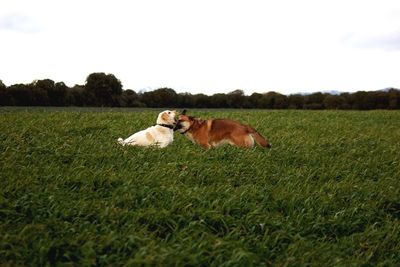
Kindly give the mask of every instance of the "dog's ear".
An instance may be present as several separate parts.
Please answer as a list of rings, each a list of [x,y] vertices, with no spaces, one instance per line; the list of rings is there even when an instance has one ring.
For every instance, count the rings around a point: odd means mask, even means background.
[[[187,110],[185,108],[181,113],[181,115],[186,115]]]

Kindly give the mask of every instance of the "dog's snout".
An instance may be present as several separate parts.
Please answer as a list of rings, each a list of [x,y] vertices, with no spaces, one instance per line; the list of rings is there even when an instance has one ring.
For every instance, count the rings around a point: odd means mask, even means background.
[[[178,121],[177,120],[175,127],[174,126],[174,131],[181,129],[182,127],[181,123]]]

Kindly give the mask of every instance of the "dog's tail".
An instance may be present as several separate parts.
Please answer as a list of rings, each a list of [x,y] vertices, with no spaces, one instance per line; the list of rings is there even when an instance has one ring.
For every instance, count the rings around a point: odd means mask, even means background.
[[[119,144],[123,145],[124,147],[125,143],[124,140],[122,138],[118,138],[118,140],[117,140]]]
[[[263,147],[267,148],[271,148],[271,146],[269,142],[259,133],[253,128],[249,126],[248,125],[248,130],[249,132],[256,142],[258,144]]]

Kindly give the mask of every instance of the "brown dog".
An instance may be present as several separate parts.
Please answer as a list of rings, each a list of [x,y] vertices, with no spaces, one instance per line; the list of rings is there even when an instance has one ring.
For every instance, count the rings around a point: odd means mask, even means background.
[[[205,148],[208,149],[212,147],[216,147],[223,144],[228,144],[244,148],[250,148],[254,146],[254,141],[263,147],[268,148],[271,146],[266,139],[257,132],[254,128],[229,119],[219,119],[203,120],[186,115],[186,110],[184,110],[180,116],[177,123],[175,129],[182,134],[186,135],[193,143],[196,143]]]

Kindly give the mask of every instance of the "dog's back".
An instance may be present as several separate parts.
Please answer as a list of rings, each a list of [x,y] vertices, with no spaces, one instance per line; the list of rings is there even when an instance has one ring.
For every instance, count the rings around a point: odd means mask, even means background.
[[[207,120],[193,119],[193,123],[186,135],[193,141],[206,148],[215,147],[226,143],[240,147],[252,147],[256,141],[261,147],[270,147],[269,142],[253,128],[251,127],[229,119],[215,119]]]
[[[223,140],[230,140],[230,143],[242,147],[249,147],[253,146],[255,140],[261,147],[270,147],[268,141],[253,128],[247,125],[228,119],[215,119],[211,121],[210,126],[209,137],[211,142],[220,142]]]
[[[173,129],[167,129],[162,126],[155,125],[157,126],[152,126],[144,130],[138,132],[132,135],[124,140],[121,138],[118,139],[118,142],[123,145],[149,146],[157,146],[161,148],[165,147],[173,142]]]
[[[159,114],[157,118],[156,125],[149,127],[146,129],[135,133],[130,136],[126,139],[118,138],[118,143],[122,145],[145,146],[156,146],[162,148],[167,146],[173,142],[173,130],[176,123],[175,114],[176,116],[176,111],[165,110]]]

